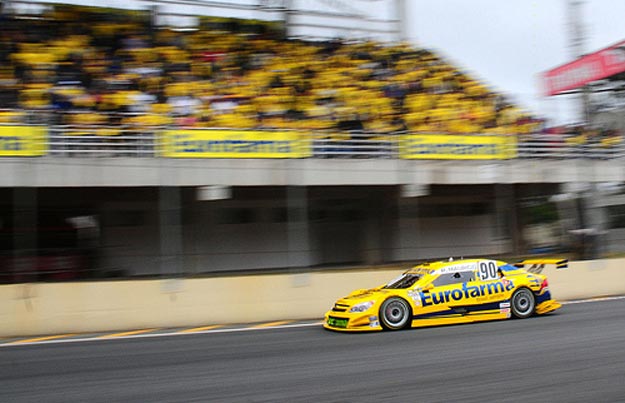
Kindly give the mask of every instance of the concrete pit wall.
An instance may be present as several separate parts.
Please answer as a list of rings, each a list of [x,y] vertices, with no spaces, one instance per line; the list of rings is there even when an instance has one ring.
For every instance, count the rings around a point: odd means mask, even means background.
[[[82,333],[117,330],[195,326],[214,324],[245,323],[289,319],[302,319],[321,318],[336,299],[357,288],[369,288],[383,284],[402,272],[401,269],[390,269],[268,275],[196,279],[63,283],[51,284],[39,283],[0,286],[0,337],[68,333]],[[572,262],[569,269],[546,268],[543,273],[548,275],[553,296],[559,300],[566,300],[625,294],[624,259]]]

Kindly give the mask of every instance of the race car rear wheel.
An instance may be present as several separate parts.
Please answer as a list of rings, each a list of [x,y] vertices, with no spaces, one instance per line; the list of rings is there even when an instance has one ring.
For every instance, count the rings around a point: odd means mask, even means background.
[[[411,319],[412,314],[410,306],[404,299],[393,297],[386,300],[381,306],[379,315],[381,324],[384,329],[393,330],[398,330],[408,326]]]
[[[530,316],[534,313],[535,307],[535,299],[534,295],[530,289],[524,288],[520,288],[514,292],[511,299],[511,307],[513,315],[517,318],[521,319],[526,318]]]

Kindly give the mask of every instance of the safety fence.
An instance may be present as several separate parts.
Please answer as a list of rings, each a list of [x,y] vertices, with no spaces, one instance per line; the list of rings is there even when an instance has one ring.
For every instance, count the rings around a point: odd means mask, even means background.
[[[240,130],[216,128],[141,127],[90,125],[21,125],[3,124],[0,128],[0,157],[137,157],[180,158],[355,158],[481,160],[504,160],[518,158],[546,158],[567,159],[576,158],[611,159],[625,156],[625,145],[620,137],[588,139],[573,135],[463,135],[412,133],[381,134],[361,132],[311,132],[280,130]]]

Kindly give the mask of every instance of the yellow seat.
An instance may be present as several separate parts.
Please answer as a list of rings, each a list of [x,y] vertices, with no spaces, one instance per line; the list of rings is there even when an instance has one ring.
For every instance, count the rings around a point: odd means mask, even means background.
[[[601,142],[602,147],[607,148],[613,147],[621,143],[623,139],[619,136],[611,136],[602,139]]]
[[[118,136],[124,133],[122,131],[120,128],[109,127],[105,127],[107,128],[99,128],[95,130],[96,135],[106,137],[111,137]]]
[[[170,113],[172,109],[171,105],[170,105],[166,103],[162,103],[158,104],[156,103],[151,105],[151,112],[155,114],[168,114]]]
[[[566,138],[566,143],[570,145],[575,146],[586,144],[588,139],[586,134],[581,134]]]
[[[68,129],[63,132],[64,135],[69,136],[82,136],[92,134],[92,132],[88,131],[83,130],[85,129]]]
[[[81,126],[85,126],[100,125],[107,122],[107,118],[104,114],[96,113],[86,112],[88,113],[77,113],[72,116],[70,122],[74,125]]]
[[[123,124],[138,127],[156,127],[170,125],[174,120],[170,117],[165,115],[153,114],[145,114],[131,117],[124,119]]]
[[[20,123],[25,116],[25,113],[21,111],[0,111],[0,123]]]

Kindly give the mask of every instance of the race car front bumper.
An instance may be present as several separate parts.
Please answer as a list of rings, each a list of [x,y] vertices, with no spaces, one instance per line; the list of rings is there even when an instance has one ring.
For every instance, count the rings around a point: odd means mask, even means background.
[[[353,332],[364,331],[371,331],[382,330],[379,320],[377,315],[373,315],[370,313],[349,314],[345,313],[337,314],[338,312],[330,311],[326,313],[323,327],[329,330]]]

